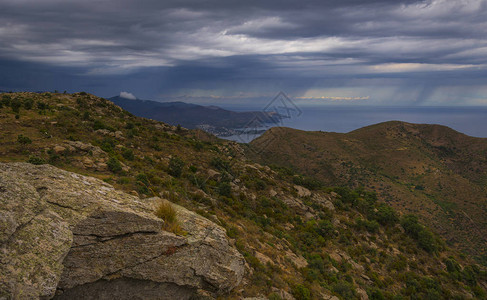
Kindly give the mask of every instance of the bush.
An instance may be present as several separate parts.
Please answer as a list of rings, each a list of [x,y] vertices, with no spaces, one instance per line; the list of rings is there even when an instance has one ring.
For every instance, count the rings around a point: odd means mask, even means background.
[[[2,102],[3,106],[9,107],[11,102],[11,98],[10,95],[3,94],[2,97],[1,104]]]
[[[108,127],[100,120],[95,120],[93,126],[93,128],[95,131],[101,129],[105,129]]]
[[[310,300],[311,298],[311,294],[309,290],[309,289],[302,285],[296,285],[292,291],[292,295],[298,300]]]
[[[433,235],[430,231],[424,229],[419,232],[417,241],[419,246],[428,252],[432,253],[437,251],[437,245],[435,239]]]
[[[293,179],[293,183],[300,185],[307,188],[311,190],[315,190],[321,188],[323,185],[324,184],[320,181],[314,178],[305,176],[294,176]]]
[[[34,103],[33,99],[29,98],[25,99],[24,100],[23,105],[26,110],[29,110],[33,108]]]
[[[374,220],[371,221],[362,219],[363,218],[359,218],[358,220],[357,218],[355,225],[358,230],[362,230],[364,229],[371,233],[375,233],[378,232],[379,226],[380,226],[378,222]]]
[[[43,102],[39,101],[38,103],[37,101],[37,108],[40,110],[44,110],[49,109],[49,105]]]
[[[319,235],[324,238],[328,238],[333,237],[334,233],[334,228],[331,222],[327,220],[321,220],[319,221],[318,221],[316,230]]]
[[[419,223],[418,221],[418,217],[410,214],[411,215],[405,215],[401,220],[401,225],[407,234],[416,239],[417,239],[419,233],[422,229],[422,227]]]
[[[223,196],[230,197],[231,197],[231,188],[230,184],[226,182],[223,182],[219,184],[218,189],[218,193]]]
[[[17,114],[19,113],[20,109],[21,105],[22,107],[22,102],[18,99],[17,98],[12,100],[11,101],[10,105],[11,107],[13,112]]]
[[[32,143],[32,140],[28,137],[25,136],[21,134],[17,136],[17,142],[23,145],[30,144]]]
[[[270,293],[272,294],[269,294],[267,298],[269,299],[267,300],[282,300],[282,299],[279,295],[275,293]]]
[[[440,247],[432,232],[431,232],[423,226],[419,224],[418,217],[414,215],[405,215],[401,220],[401,225],[404,229],[406,233],[414,239],[415,239],[419,246],[428,252],[432,253],[438,251]]]
[[[218,157],[215,157],[211,160],[210,165],[221,171],[225,171],[230,173],[231,170],[229,162]]]
[[[381,290],[375,287],[372,287],[367,290],[367,295],[368,295],[370,300],[384,300],[386,299],[383,294]]]
[[[255,180],[255,189],[259,191],[264,190],[265,190],[267,186],[264,180],[258,178],[256,179]]]
[[[183,168],[185,164],[184,161],[177,157],[170,159],[168,167],[168,173],[173,176],[176,177],[180,177],[182,174]]]
[[[45,160],[39,157],[35,156],[30,156],[27,162],[35,165],[41,165],[46,163]]]
[[[456,261],[454,258],[450,257],[445,262],[447,270],[450,273],[454,273],[461,272],[461,270],[460,266]]]
[[[126,159],[130,161],[133,161],[135,158],[134,154],[132,149],[124,148],[122,152],[122,156]]]
[[[380,204],[375,215],[375,218],[380,224],[385,225],[393,225],[397,223],[398,219],[397,215],[393,208],[389,206],[386,204]]]
[[[122,166],[121,164],[116,158],[112,157],[108,160],[107,164],[108,168],[108,169],[114,173],[118,173],[122,171]]]
[[[200,175],[192,174],[191,173],[188,177],[189,181],[194,185],[200,189],[205,191],[206,189],[206,178]]]
[[[353,299],[355,296],[356,292],[352,284],[345,281],[340,281],[336,283],[335,283],[332,288],[333,292],[337,293],[345,299]]]

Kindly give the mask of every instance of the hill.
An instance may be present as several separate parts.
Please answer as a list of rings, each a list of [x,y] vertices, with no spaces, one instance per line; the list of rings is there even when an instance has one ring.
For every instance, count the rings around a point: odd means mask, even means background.
[[[200,128],[211,133],[222,136],[231,135],[235,134],[235,130],[247,126],[252,125],[252,127],[261,127],[263,122],[272,123],[278,123],[280,116],[274,113],[256,112],[258,111],[248,112],[237,112],[226,110],[216,106],[205,106],[181,102],[161,102],[146,100],[132,100],[116,96],[108,99],[117,105],[139,117],[143,117],[165,122],[174,126],[179,125],[191,129]]]
[[[252,146],[260,150],[258,157],[260,162],[289,167],[320,180],[327,184],[354,187],[363,186],[378,193],[379,198],[403,213],[414,213],[446,239],[450,245],[461,248],[465,252],[476,256],[479,261],[486,263],[487,237],[487,222],[485,218],[487,207],[486,173],[487,169],[487,139],[470,137],[444,126],[413,124],[393,121],[370,126],[347,133],[307,132],[286,128],[274,128],[252,142]]]
[[[151,227],[149,235],[175,236],[179,240],[187,237],[185,219],[170,214],[166,211],[151,211],[147,208],[154,197],[164,198],[208,219],[226,230],[228,244],[237,249],[246,261],[242,284],[221,296],[229,300],[260,296],[274,299],[414,299],[430,297],[438,299],[486,298],[486,273],[484,268],[449,246],[413,215],[400,214],[389,205],[378,200],[375,193],[360,187],[354,189],[320,185],[314,180],[285,168],[272,168],[255,162],[245,151],[245,145],[221,140],[201,131],[175,127],[162,122],[136,117],[107,100],[89,94],[13,93],[0,95],[0,161],[9,166],[14,162],[28,162],[34,165],[49,164],[56,168],[99,179],[133,196],[123,198],[126,204],[111,200],[117,207],[121,205],[146,207],[143,217],[153,219],[152,213],[164,217],[164,226],[159,234]],[[10,206],[19,196],[10,191],[22,180],[11,173],[3,173],[0,185],[0,216],[9,216]],[[102,279],[95,287],[102,289],[118,282],[131,283],[126,272],[106,272],[103,263],[85,265],[84,274],[102,274]],[[37,274],[32,260],[18,261],[14,264],[2,261],[2,274]],[[218,275],[203,265],[202,270],[208,274],[197,286],[208,289],[204,282],[224,282],[230,278],[211,278]],[[100,180],[80,178],[73,186],[82,185],[91,193],[107,192],[89,184]],[[24,245],[33,239],[31,235],[10,235],[8,245]],[[0,297],[12,297],[8,277],[1,276],[0,281]],[[32,180],[55,181],[48,173],[27,171]],[[164,266],[155,264],[151,269],[151,279],[164,277]],[[73,203],[89,210],[88,197],[78,197]],[[44,226],[33,232],[44,236],[52,236],[55,232]],[[120,250],[118,264],[134,258],[128,253]],[[90,229],[72,218],[65,218],[88,233]],[[105,227],[108,232],[121,230],[115,221]],[[58,214],[70,214],[70,208],[60,206],[54,211]],[[60,267],[70,272],[70,261],[63,260]],[[78,251],[79,255],[91,261],[89,252]],[[31,193],[46,193],[45,189],[40,186]],[[56,279],[48,270],[42,276]],[[91,236],[102,244],[108,240]],[[197,279],[191,271],[187,278]],[[169,255],[178,249],[172,249],[164,254]],[[60,262],[52,256],[51,261]]]

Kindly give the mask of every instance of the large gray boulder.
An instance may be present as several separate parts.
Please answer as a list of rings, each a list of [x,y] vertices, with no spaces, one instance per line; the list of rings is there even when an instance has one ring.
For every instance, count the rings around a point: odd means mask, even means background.
[[[173,204],[182,228],[188,235],[180,236],[162,230],[163,221],[154,215],[154,210],[160,198],[142,199],[116,190],[111,186],[97,179],[61,170],[49,165],[36,166],[24,163],[0,164],[0,299],[54,298],[67,299],[187,299],[193,297],[197,291],[216,296],[229,292],[241,282],[244,274],[244,260],[241,254],[229,245],[224,229],[210,221],[182,207]]]

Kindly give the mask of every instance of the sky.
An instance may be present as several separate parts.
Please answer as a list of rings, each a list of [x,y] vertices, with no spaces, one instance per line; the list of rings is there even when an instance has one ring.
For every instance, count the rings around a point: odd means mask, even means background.
[[[181,100],[195,103],[233,105],[243,104],[255,106],[263,105],[281,91],[300,105],[367,105],[436,106],[487,105],[487,0],[441,0],[423,1],[401,0],[317,0],[309,1],[267,0],[206,0],[0,0],[0,91],[86,91],[105,98],[121,94],[127,97],[165,101]]]

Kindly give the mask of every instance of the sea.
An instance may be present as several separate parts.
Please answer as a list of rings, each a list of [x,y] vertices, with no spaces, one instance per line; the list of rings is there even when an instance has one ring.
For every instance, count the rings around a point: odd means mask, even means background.
[[[362,127],[392,120],[423,124],[437,124],[444,125],[469,136],[487,138],[487,107],[432,107],[418,106],[414,107],[354,106],[307,106],[294,109],[281,114],[287,116],[278,123],[269,123],[262,127],[258,128],[241,128],[239,133],[231,136],[221,137],[243,143],[247,143],[261,135],[267,129],[271,127],[280,126],[288,127],[308,131],[317,131],[346,133]],[[244,108],[240,107],[237,109],[233,108],[233,110],[246,111],[255,111],[255,108]]]

